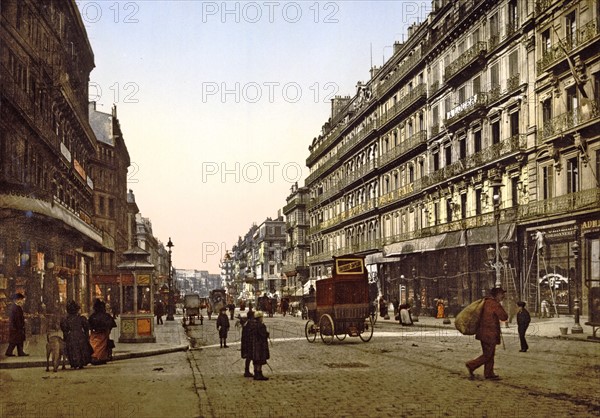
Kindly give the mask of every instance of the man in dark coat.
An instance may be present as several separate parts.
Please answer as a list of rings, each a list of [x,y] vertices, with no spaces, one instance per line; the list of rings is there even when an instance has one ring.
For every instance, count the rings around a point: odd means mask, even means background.
[[[255,313],[256,325],[253,342],[253,350],[254,380],[267,380],[269,379],[262,374],[262,365],[266,364],[270,356],[268,342],[269,334],[263,321],[263,312],[259,311]]]
[[[525,336],[526,331],[530,323],[531,319],[530,314],[526,308],[525,309],[526,304],[524,301],[520,301],[516,303],[519,308],[517,315],[518,332],[520,340],[520,345],[521,347],[520,352],[527,352],[528,346]]]
[[[479,323],[479,327],[476,333],[476,339],[480,340],[483,352],[481,356],[471,360],[465,364],[472,378],[474,370],[483,365],[484,365],[484,377],[487,379],[499,379],[499,376],[494,373],[494,365],[495,349],[501,342],[501,336],[500,321],[504,321],[508,320],[508,315],[500,303],[504,298],[505,294],[505,290],[501,288],[493,288],[490,292],[491,298],[486,296]]]
[[[161,300],[157,300],[155,304],[155,308],[154,312],[157,319],[157,325],[159,324],[163,324],[163,320],[162,317],[164,314],[164,305]]]
[[[256,332],[256,321],[254,318],[254,312],[250,309],[247,314],[246,319],[242,322],[241,349],[241,356],[245,361],[245,368],[244,377],[254,377],[254,375],[249,371],[249,367],[253,357],[253,349],[254,345],[252,341]]]
[[[16,346],[18,356],[28,356],[28,354],[23,351],[23,345],[26,338],[24,313],[22,307],[25,301],[25,296],[19,292],[12,296],[13,303],[8,307],[9,327],[9,344],[5,353],[5,355],[10,357],[14,356],[13,351]]]
[[[220,312],[217,318],[216,325],[218,332],[219,330],[220,344],[220,348],[229,348],[226,343],[227,336],[230,325],[229,320],[226,313],[227,309],[223,306],[220,310]]]

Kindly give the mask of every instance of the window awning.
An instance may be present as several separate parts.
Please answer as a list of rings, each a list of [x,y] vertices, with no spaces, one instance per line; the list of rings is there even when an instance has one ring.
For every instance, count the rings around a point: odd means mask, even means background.
[[[401,255],[432,251],[443,249],[456,248],[474,245],[484,245],[496,243],[496,227],[493,225],[464,230],[460,231],[456,231],[395,243],[385,246],[383,252],[385,257],[392,257]],[[498,227],[500,231],[499,238],[499,243],[508,243],[516,241],[516,224],[511,223],[509,224],[502,224]]]

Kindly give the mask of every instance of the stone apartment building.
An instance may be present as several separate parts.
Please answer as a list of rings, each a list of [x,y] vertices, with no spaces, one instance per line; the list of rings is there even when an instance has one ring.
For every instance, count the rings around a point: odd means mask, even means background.
[[[131,230],[133,226],[129,221],[130,216],[137,214],[137,206],[134,206],[135,213],[129,213],[130,206],[127,201],[127,176],[130,159],[118,118],[116,104],[109,113],[101,112],[96,109],[96,103],[89,103],[89,120],[97,142],[96,153],[90,160],[90,168],[91,176],[95,179],[94,186],[94,218],[98,226],[115,238],[115,252],[97,252],[93,254],[93,271],[91,283],[91,297],[102,299],[110,306],[120,305],[120,297],[119,272],[116,266],[124,261],[123,253],[131,247]]]
[[[286,220],[286,245],[284,253],[283,272],[287,283],[287,287],[284,293],[291,295],[303,295],[303,285],[308,281],[309,275],[308,262],[307,257],[309,248],[308,241],[308,229],[309,225],[308,221],[306,208],[309,196],[309,190],[305,187],[298,187],[297,183],[292,186],[290,195],[286,198],[286,204],[283,208],[282,212]]]
[[[114,237],[100,228],[94,218],[94,181],[90,174],[90,162],[96,155],[96,139],[88,120],[88,84],[90,72],[94,67],[94,56],[75,1],[1,1],[0,53],[0,303],[5,305],[7,296],[15,292],[23,292],[28,296],[25,311],[31,314],[62,314],[67,299],[75,299],[85,311],[89,311],[89,290],[92,262],[89,252],[114,252]]]
[[[373,67],[369,81],[358,83],[355,95],[333,98],[331,116],[312,143],[306,163],[311,171],[304,184],[309,190],[308,210],[311,278],[318,279],[331,275],[331,256],[352,253],[368,255],[384,298],[409,302],[422,313],[434,307],[436,298],[445,300],[452,313],[498,284],[509,290],[509,300],[524,299],[535,312],[542,298],[552,299],[559,308],[570,313],[580,300],[585,314],[589,309],[589,295],[600,289],[600,186],[600,116],[598,112],[599,62],[599,1],[543,1],[505,0],[497,2],[482,0],[432,1],[432,10],[426,21],[410,26],[407,41],[395,44],[393,56],[379,68]]]

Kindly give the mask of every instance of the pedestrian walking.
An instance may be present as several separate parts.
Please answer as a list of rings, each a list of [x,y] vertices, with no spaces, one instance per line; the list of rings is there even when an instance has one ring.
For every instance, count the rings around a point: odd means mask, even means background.
[[[258,380],[265,381],[269,379],[262,374],[262,366],[267,363],[270,357],[268,342],[269,334],[263,321],[263,317],[264,315],[262,311],[257,311],[255,314],[256,321],[253,345],[253,356],[254,376],[254,380]]]
[[[154,312],[156,317],[156,324],[163,324],[163,320],[162,317],[164,314],[164,305],[162,301],[161,300],[157,300],[155,304],[155,308]]]
[[[243,321],[240,319],[242,325],[241,344],[241,356],[245,361],[244,377],[254,377],[254,375],[250,372],[249,368],[253,358],[253,343],[254,337],[256,330],[256,321],[254,317],[254,311],[249,310],[246,317]]]
[[[25,353],[23,349],[24,342],[26,339],[25,324],[24,313],[22,307],[25,302],[25,296],[21,293],[17,293],[12,296],[12,303],[8,306],[9,328],[9,338],[8,340],[9,344],[5,353],[6,356],[11,357],[15,355],[13,353],[16,346],[18,356],[28,356],[29,354]]]
[[[494,362],[496,345],[501,344],[501,336],[500,321],[507,321],[508,315],[500,303],[504,298],[506,291],[500,287],[497,287],[490,290],[490,296],[485,298],[484,305],[482,310],[476,337],[480,341],[482,348],[482,355],[465,363],[471,377],[474,377],[474,371],[479,367],[484,365],[484,377],[487,379],[499,379],[499,376],[494,373]]]
[[[90,337],[90,343],[93,349],[91,361],[92,364],[97,365],[105,364],[112,356],[112,345],[114,345],[114,341],[110,339],[111,330],[117,326],[115,320],[106,311],[106,305],[104,301],[96,299],[93,308],[94,312],[90,316],[88,322],[91,330]]]
[[[83,316],[79,314],[80,307],[75,301],[71,300],[67,302],[67,316],[61,320],[60,327],[63,333],[63,338],[65,342],[65,350],[71,367],[75,369],[83,369],[86,365],[90,363],[93,350],[89,341],[89,327],[88,320]]]
[[[227,305],[228,311],[229,309],[230,319],[233,320],[234,320],[235,306],[236,305],[232,302],[231,302]]]
[[[529,311],[525,307],[527,302],[521,301],[517,302],[518,307],[517,318],[518,331],[520,342],[520,352],[527,352],[528,348],[529,348],[525,337],[526,332],[530,323],[531,319]]]
[[[226,307],[222,307],[217,318],[216,325],[218,332],[219,330],[220,344],[220,348],[229,348],[226,343],[228,331],[230,327],[230,323],[226,313],[227,309]]]

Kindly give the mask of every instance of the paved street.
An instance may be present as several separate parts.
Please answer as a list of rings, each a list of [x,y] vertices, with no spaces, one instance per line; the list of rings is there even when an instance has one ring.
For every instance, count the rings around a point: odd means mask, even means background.
[[[270,381],[260,382],[242,377],[243,363],[239,356],[239,330],[232,326],[228,342],[230,349],[219,349],[214,319],[189,329],[194,348],[189,351],[112,362],[104,366],[47,373],[42,368],[0,369],[3,394],[0,406],[0,416],[51,417],[323,417],[364,417],[395,416],[426,417],[451,416],[518,416],[536,417],[559,416],[600,416],[600,401],[598,397],[600,371],[599,344],[530,336],[530,353],[518,353],[518,337],[505,332],[505,351],[499,345],[496,360],[496,372],[504,378],[499,381],[485,381],[479,369],[475,380],[468,379],[464,361],[480,353],[479,342],[450,330],[419,327],[401,327],[395,322],[379,320],[373,339],[367,343],[350,337],[327,346],[319,339],[311,345],[304,337],[304,321],[299,318],[265,318],[272,338],[270,367],[263,368]],[[35,388],[36,400],[26,396]]]

